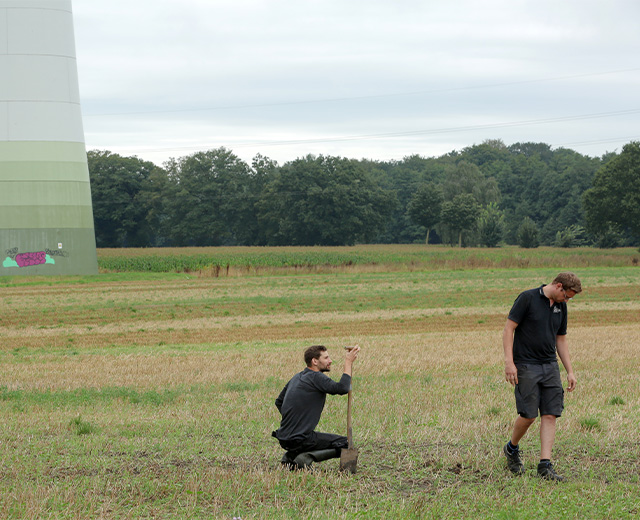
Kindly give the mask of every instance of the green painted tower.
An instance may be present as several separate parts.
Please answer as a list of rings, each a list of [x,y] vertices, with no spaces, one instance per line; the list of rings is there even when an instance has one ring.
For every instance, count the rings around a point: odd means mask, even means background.
[[[0,276],[15,275],[65,275],[98,273],[90,185],[80,106],[71,0],[0,0]]]

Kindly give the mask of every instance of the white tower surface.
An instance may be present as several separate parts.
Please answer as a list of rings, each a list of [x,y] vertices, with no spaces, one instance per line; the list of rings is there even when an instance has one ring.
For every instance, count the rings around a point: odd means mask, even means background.
[[[89,177],[81,114],[76,62],[71,0],[0,0],[0,276],[23,274],[97,274],[95,238]]]

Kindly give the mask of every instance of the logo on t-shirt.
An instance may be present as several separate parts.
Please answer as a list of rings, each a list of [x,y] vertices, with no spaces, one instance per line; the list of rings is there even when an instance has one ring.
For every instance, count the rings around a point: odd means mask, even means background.
[[[554,307],[553,313],[560,313],[562,312],[560,308],[558,307]]]

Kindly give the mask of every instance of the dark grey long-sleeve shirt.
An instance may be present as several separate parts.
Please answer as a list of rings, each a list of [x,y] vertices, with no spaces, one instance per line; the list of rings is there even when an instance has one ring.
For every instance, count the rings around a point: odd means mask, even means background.
[[[305,439],[318,425],[325,403],[327,394],[336,395],[342,395],[348,393],[351,383],[351,376],[343,373],[340,381],[336,382],[323,373],[307,369],[295,375],[287,384],[276,399],[275,404],[282,416],[281,426],[277,431],[277,439],[287,441],[297,441]]]

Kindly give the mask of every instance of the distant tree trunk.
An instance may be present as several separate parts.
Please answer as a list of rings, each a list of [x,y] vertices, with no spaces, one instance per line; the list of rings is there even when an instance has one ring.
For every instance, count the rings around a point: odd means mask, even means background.
[[[430,232],[430,228],[427,228],[427,231],[425,244],[428,245],[429,241]]]

